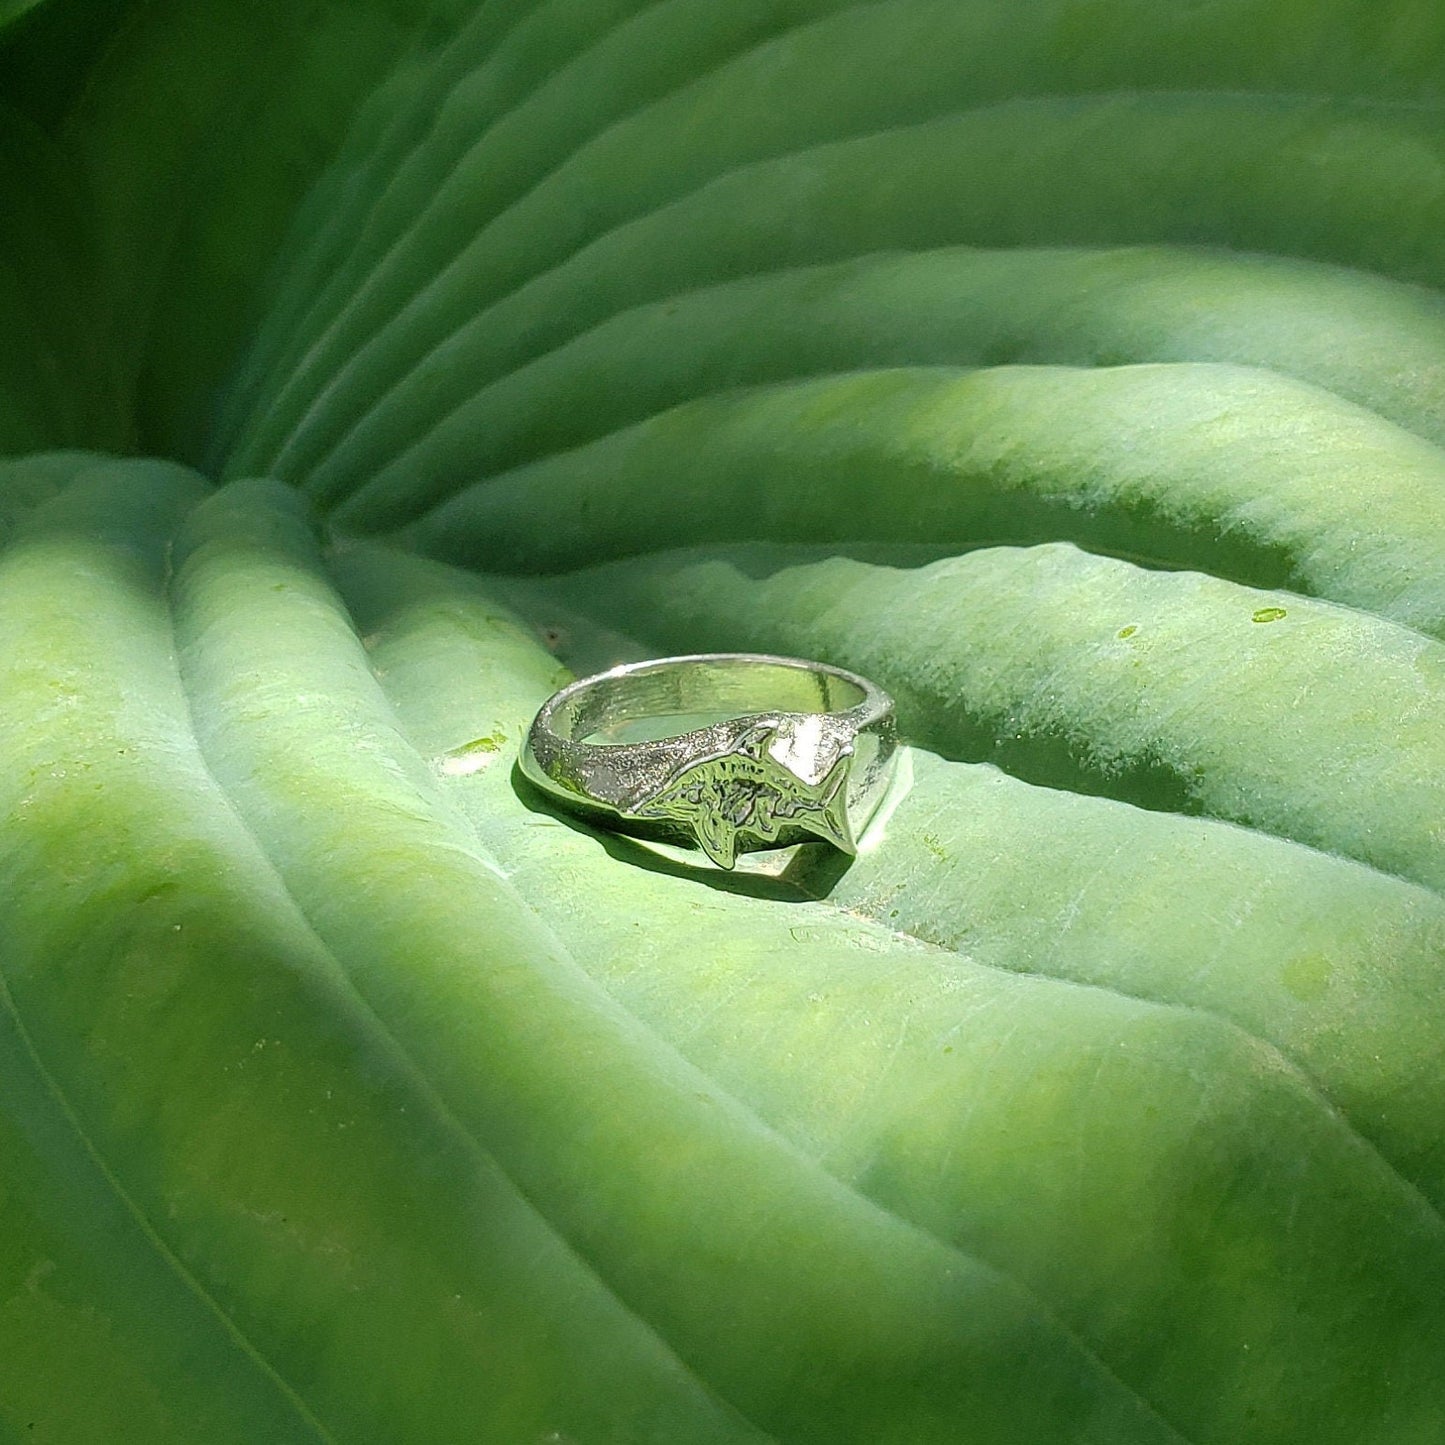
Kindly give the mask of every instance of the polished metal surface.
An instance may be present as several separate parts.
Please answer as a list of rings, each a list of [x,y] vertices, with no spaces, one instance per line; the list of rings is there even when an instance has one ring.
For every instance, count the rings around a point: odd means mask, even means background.
[[[521,768],[533,783],[569,809],[618,832],[698,847],[719,867],[731,870],[738,854],[819,839],[849,854],[886,789],[897,743],[892,700],[867,678],[820,663],[761,654],[720,653],[666,658],[630,664],[578,681],[556,693],[538,712],[522,752]]]

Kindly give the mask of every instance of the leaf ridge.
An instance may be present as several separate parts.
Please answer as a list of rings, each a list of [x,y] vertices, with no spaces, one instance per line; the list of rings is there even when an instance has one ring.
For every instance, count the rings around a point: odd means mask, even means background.
[[[536,572],[636,556],[677,546],[720,545],[760,535],[852,551],[917,546],[929,557],[1000,545],[1023,546],[1058,540],[1155,570],[1201,570],[1228,581],[1356,607],[1430,637],[1445,632],[1445,594],[1423,587],[1424,563],[1445,557],[1445,530],[1410,505],[1445,475],[1445,450],[1332,393],[1273,371],[1227,364],[1174,362],[1112,367],[882,367],[817,373],[755,387],[718,387],[572,447],[563,446],[456,488],[405,529],[409,541],[449,560]],[[1285,461],[1267,405],[1319,437],[1321,458]],[[1342,529],[1355,521],[1377,533],[1370,557],[1338,545]],[[1358,505],[1330,497],[1331,483],[1345,468],[1360,481]],[[1204,456],[1199,438],[1226,406],[1231,430]],[[1089,431],[1091,408],[1129,440],[1122,448]],[[1043,397],[1049,422],[1033,426],[1017,408]],[[839,537],[816,525],[823,515],[849,518]],[[1170,412],[1186,382],[1200,401]],[[1178,433],[1177,462],[1158,448]],[[888,510],[873,505],[887,478]],[[702,448],[690,470],[676,464],[683,458]],[[1232,466],[1249,487],[1225,481]],[[1327,506],[1309,501],[1316,488],[1326,493]],[[667,479],[681,472],[688,480],[669,490]],[[1257,502],[1265,481],[1271,506]],[[1071,420],[1075,438],[1059,438]]]
[[[553,439],[560,413],[564,446],[596,439],[595,399],[607,397],[605,428],[683,403],[703,389],[776,384],[800,375],[884,366],[1042,364],[1084,366],[1185,363],[1249,365],[1315,384],[1432,443],[1445,440],[1439,395],[1428,383],[1445,337],[1445,299],[1423,287],[1309,260],[1162,245],[1085,247],[941,247],[866,254],[849,260],[777,267],[626,307],[569,338],[547,340],[540,354],[443,401],[443,411],[388,464],[368,471],[333,515],[339,523],[368,532],[383,528],[456,481],[525,464],[538,434]],[[1182,283],[1201,295],[1212,319],[1201,331],[1196,312],[1170,301]],[[313,478],[312,495],[329,495]]]

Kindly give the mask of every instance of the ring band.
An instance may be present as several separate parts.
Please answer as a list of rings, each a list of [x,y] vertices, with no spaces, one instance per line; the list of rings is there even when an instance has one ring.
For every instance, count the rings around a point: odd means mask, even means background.
[[[719,653],[666,658],[624,665],[573,683],[556,693],[537,713],[522,752],[522,771],[538,788],[574,812],[622,833],[701,848],[718,867],[732,869],[738,853],[785,847],[819,838],[850,855],[886,789],[897,743],[892,700],[883,690],[857,674],[817,662],[759,654]]]

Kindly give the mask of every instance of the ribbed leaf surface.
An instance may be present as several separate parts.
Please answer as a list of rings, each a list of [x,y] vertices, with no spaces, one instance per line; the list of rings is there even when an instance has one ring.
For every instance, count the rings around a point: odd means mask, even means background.
[[[19,110],[0,136],[0,819],[0,1440],[81,1444],[459,1445],[1439,1445],[1445,1410],[1445,14],[1426,1],[527,0],[105,7],[0,5],[0,71]],[[855,862],[809,847],[763,871],[720,875],[550,812],[513,768],[531,714],[575,669],[705,648],[783,651],[855,667],[893,692],[907,743],[898,781]]]

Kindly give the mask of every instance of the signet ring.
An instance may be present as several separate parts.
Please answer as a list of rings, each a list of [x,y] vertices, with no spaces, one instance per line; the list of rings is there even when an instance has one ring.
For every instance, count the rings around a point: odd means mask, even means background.
[[[631,663],[573,682],[548,699],[533,722],[521,755],[521,769],[532,783],[563,807],[601,826],[626,834],[702,850],[715,865],[731,870],[739,854],[821,840],[849,855],[886,792],[898,743],[893,704],[887,693],[860,675],[823,663],[766,654],[709,653]]]

